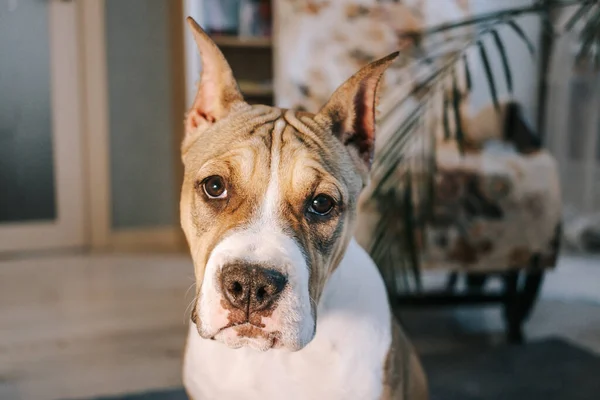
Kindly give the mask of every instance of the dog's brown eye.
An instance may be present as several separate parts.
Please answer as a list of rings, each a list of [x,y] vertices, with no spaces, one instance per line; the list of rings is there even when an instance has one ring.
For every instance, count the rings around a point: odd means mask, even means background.
[[[329,196],[322,194],[320,194],[312,199],[309,211],[316,214],[321,215],[326,215],[330,213],[333,208],[335,204],[334,200]]]
[[[222,177],[218,176],[213,176],[206,178],[203,184],[203,188],[206,195],[210,198],[217,199],[221,199],[227,197],[227,191],[225,183]]]

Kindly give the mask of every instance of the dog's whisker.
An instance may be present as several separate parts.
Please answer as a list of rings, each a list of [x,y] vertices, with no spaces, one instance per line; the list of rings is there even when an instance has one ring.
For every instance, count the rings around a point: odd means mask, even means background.
[[[184,312],[183,318],[183,322],[184,324],[187,323],[188,319],[191,318],[191,313],[190,315],[193,306],[197,301],[197,296],[194,296],[194,297],[191,301],[186,308]]]
[[[186,291],[184,295],[184,297],[185,299],[188,295],[190,290],[196,285],[196,281],[194,279],[194,281]]]

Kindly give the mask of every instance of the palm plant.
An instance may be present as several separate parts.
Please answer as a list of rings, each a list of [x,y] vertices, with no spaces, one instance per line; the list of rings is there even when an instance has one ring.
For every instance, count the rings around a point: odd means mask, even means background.
[[[401,293],[414,288],[420,289],[419,259],[425,221],[430,214],[434,195],[435,147],[433,141],[436,128],[442,131],[444,140],[455,141],[461,153],[467,144],[461,121],[460,105],[473,88],[471,59],[479,59],[492,102],[498,107],[498,89],[502,83],[511,95],[513,91],[513,73],[505,45],[507,38],[500,34],[500,27],[508,27],[527,48],[533,57],[537,56],[532,37],[528,37],[520,24],[520,18],[529,14],[541,17],[544,34],[550,37],[576,30],[579,34],[578,60],[592,62],[597,68],[600,64],[600,0],[537,0],[526,6],[509,8],[476,16],[462,20],[430,27],[420,32],[404,32],[405,37],[414,39],[418,56],[407,66],[423,72],[407,88],[382,100],[380,121],[385,121],[393,110],[402,109],[403,119],[385,140],[385,147],[377,150],[372,171],[372,184],[368,192],[369,201],[378,206],[381,217],[372,236],[370,253],[380,268],[391,293]],[[489,58],[492,51],[496,51],[501,61],[501,78],[493,69]],[[554,16],[563,12],[572,13],[566,24],[558,27]],[[548,56],[544,62],[546,70]]]

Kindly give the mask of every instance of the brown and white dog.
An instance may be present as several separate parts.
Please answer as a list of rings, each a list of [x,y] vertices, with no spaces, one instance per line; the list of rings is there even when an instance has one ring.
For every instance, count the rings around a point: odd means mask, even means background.
[[[372,260],[353,238],[358,196],[367,182],[374,144],[376,91],[381,75],[398,54],[392,54],[363,68],[340,87],[317,115],[245,103],[229,66],[216,45],[192,19],[188,18],[202,58],[203,67],[197,95],[186,119],[186,135],[181,149],[185,172],[181,196],[181,221],[194,261],[197,290],[184,359],[184,384],[191,399],[261,399],[341,399],[427,399],[426,383],[419,360],[392,315],[383,282]]]

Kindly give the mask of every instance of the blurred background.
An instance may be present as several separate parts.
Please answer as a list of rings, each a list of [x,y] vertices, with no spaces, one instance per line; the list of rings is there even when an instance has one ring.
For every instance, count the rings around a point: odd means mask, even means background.
[[[456,399],[537,398],[550,391],[556,398],[591,399],[600,389],[591,377],[600,367],[600,7],[598,0],[378,0],[0,0],[0,399],[91,399],[109,395],[122,399],[148,392],[148,398],[183,398],[180,369],[194,281],[192,266],[178,220],[182,167],[179,154],[184,114],[195,96],[201,61],[183,18],[191,14],[215,40],[230,63],[247,102],[316,111],[339,84],[366,63],[401,48],[400,60],[386,76],[380,108],[380,129],[372,185],[363,196],[364,207],[357,237],[380,266],[398,316],[426,362],[435,398]],[[542,366],[564,363],[572,369],[543,370]],[[579,386],[582,397],[563,397]]]

